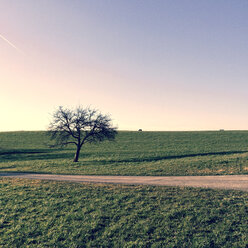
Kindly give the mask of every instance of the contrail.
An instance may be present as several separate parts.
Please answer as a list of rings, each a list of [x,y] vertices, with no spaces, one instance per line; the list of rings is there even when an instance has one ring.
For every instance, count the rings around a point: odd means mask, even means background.
[[[1,38],[5,41],[11,46],[17,50],[18,51],[22,53],[23,54],[25,53],[18,48],[12,43],[10,41],[0,34],[0,38]]]

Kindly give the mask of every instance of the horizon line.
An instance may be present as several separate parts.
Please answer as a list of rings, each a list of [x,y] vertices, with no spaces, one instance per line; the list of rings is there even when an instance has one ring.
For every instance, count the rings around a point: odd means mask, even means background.
[[[116,131],[123,132],[212,132],[222,132],[239,131],[248,131],[248,129],[203,129],[185,130],[146,130],[142,129],[142,131],[139,131],[139,129],[135,130],[121,129]],[[0,130],[0,133],[9,132],[46,132],[49,130],[7,130]]]

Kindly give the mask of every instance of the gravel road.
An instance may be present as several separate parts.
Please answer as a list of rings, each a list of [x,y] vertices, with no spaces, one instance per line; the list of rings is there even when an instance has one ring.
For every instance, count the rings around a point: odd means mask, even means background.
[[[169,186],[194,187],[208,188],[231,189],[239,190],[248,191],[248,175],[234,175],[212,176],[98,176],[76,175],[67,175],[45,174],[21,173],[0,173],[0,177],[24,178],[26,179],[49,180],[58,181],[79,182],[102,183],[122,184],[137,185],[146,185]]]

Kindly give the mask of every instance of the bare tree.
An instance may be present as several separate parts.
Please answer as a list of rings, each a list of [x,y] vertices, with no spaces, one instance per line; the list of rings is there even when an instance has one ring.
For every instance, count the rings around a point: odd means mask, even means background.
[[[55,142],[53,146],[59,146],[63,147],[69,144],[76,144],[76,151],[75,156],[73,161],[78,162],[80,151],[83,145],[87,142],[91,143],[94,142],[101,142],[105,140],[114,140],[117,133],[116,128],[112,126],[111,119],[108,115],[103,115],[97,110],[89,108],[84,108],[80,106],[75,109],[66,109],[61,106],[53,113],[53,119],[50,124],[48,129],[51,140],[54,140]]]

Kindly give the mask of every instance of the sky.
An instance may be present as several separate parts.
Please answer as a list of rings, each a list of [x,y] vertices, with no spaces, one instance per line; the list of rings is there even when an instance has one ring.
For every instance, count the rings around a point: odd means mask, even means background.
[[[240,0],[123,0],[0,0],[0,131],[31,130],[46,130],[52,117],[52,113],[60,106],[71,108],[81,105],[99,109],[104,114],[110,114],[113,120],[113,124],[121,130],[159,130],[163,131],[204,130],[244,130],[248,129],[248,1]]]

